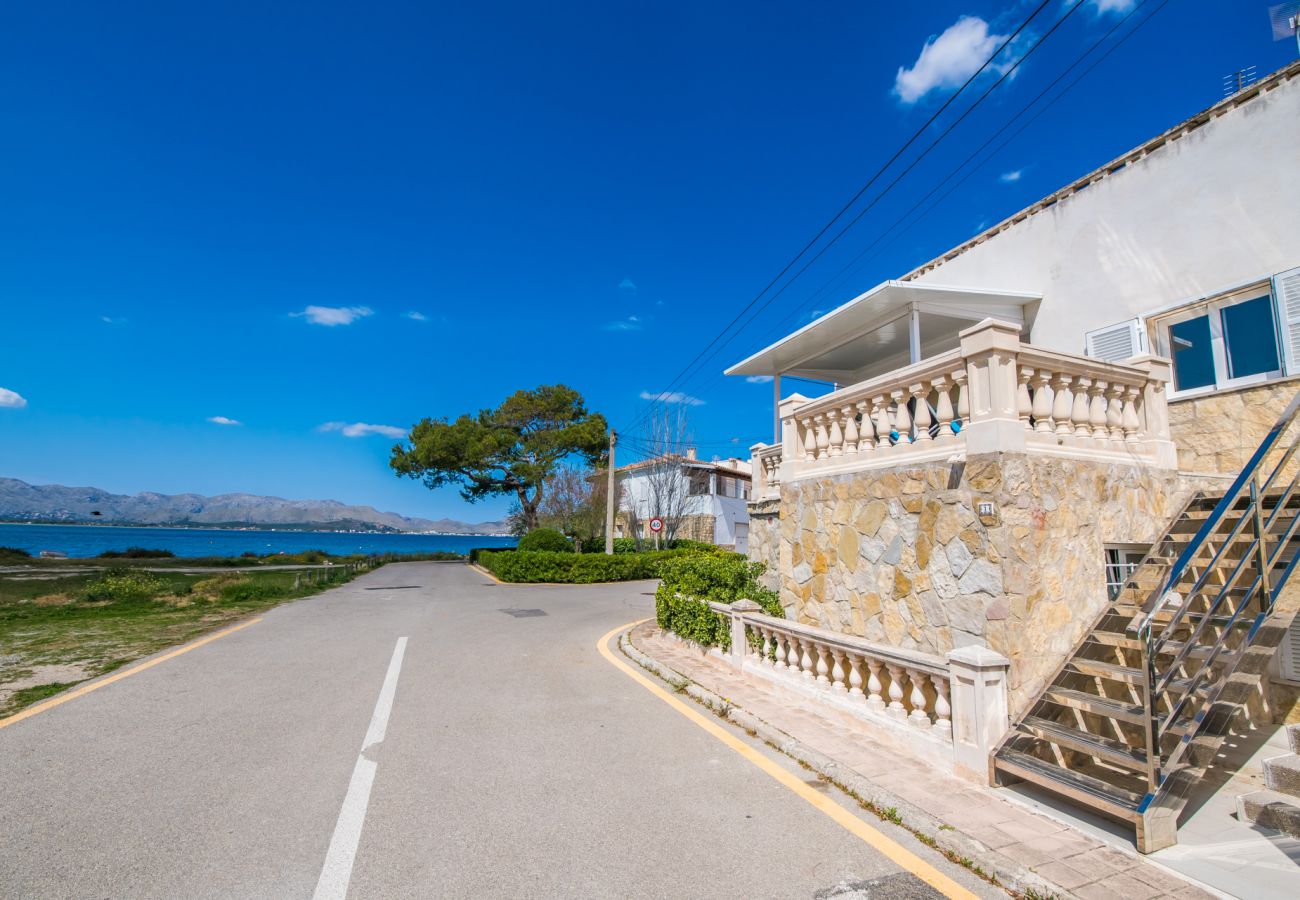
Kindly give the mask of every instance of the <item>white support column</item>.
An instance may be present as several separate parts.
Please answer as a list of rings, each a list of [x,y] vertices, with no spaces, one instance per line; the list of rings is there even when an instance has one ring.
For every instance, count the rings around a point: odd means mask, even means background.
[[[950,678],[954,759],[954,769],[958,774],[985,783],[989,782],[989,756],[1008,728],[1007,670],[1010,660],[987,647],[969,646],[948,652]]]
[[[920,313],[918,308],[913,303],[910,308],[909,321],[909,341],[910,363],[915,364],[921,361]]]
[[[773,443],[778,445],[781,441],[781,415],[780,411],[781,391],[781,372],[776,372],[773,378]]]

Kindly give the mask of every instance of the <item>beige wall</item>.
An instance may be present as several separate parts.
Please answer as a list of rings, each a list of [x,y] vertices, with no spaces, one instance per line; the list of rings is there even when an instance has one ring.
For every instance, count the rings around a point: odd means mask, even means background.
[[[1085,332],[1127,320],[1166,305],[1192,300],[1300,265],[1300,203],[1279,173],[1294,172],[1300,140],[1300,77],[1293,77],[1273,90],[1168,143],[1139,160],[997,234],[915,279],[918,283],[1026,291],[1044,295],[1030,338],[1034,344],[1067,352],[1083,352]]]
[[[1300,378],[1289,378],[1263,385],[1217,392],[1194,398],[1170,400],[1169,405],[1170,430],[1177,447],[1179,469],[1189,472],[1235,475],[1239,472],[1300,388]]]
[[[781,598],[790,618],[894,645],[938,653],[969,644],[984,644],[1012,659],[1009,683],[1013,715],[1040,690],[1105,606],[1104,547],[1107,543],[1152,542],[1189,495],[1176,474],[1125,464],[1006,454],[970,458],[955,488],[947,488],[952,471],[945,463],[783,483],[780,526]],[[980,500],[994,503],[995,515],[981,520],[976,514]]]

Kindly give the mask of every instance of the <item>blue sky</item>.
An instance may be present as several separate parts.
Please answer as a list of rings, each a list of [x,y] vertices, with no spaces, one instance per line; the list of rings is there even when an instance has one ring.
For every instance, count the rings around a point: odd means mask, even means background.
[[[503,514],[507,500],[467,507],[453,491],[432,492],[388,473],[391,438],[425,415],[451,416],[494,404],[516,388],[565,381],[624,428],[785,263],[1037,3],[567,4],[286,3],[221,5],[49,2],[11,7],[0,42],[0,323],[0,475],[121,491],[248,492],[341,499],[409,513],[481,520]],[[703,455],[740,453],[770,431],[770,386],[721,377],[721,369],[838,302],[921,262],[1222,97],[1222,76],[1248,64],[1265,74],[1295,58],[1295,44],[1272,42],[1264,3],[1175,0],[911,229],[888,231],[900,216],[1140,0],[1088,0],[1032,57],[828,254],[679,392]],[[1074,1],[1050,4],[1013,49],[1028,48]],[[889,232],[843,284],[826,284],[848,259]],[[1121,35],[1161,3],[1146,0]]]

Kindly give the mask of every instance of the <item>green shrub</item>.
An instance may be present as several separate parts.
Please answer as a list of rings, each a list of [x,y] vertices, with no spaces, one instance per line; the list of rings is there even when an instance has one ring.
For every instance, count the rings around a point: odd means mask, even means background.
[[[613,552],[617,554],[638,552],[635,539],[630,538],[618,537],[613,539]],[[603,553],[605,549],[605,540],[603,535],[582,540],[581,546],[584,553]],[[653,546],[647,543],[647,547]]]
[[[560,532],[552,529],[544,528],[537,528],[524,535],[518,542],[517,549],[521,551],[568,552],[573,552],[572,543]]]
[[[290,594],[292,590],[285,584],[262,577],[253,576],[229,583],[219,589],[220,600],[234,602],[261,601],[281,598]]]
[[[147,600],[160,594],[167,585],[150,573],[143,571],[123,569],[115,569],[90,582],[82,589],[81,596],[85,602],[110,601],[115,602]]]
[[[31,557],[30,552],[20,548],[9,547],[5,546],[0,546],[0,560],[19,559],[27,559]]]
[[[99,558],[116,558],[137,559],[160,558],[174,558],[175,554],[171,550],[130,547],[124,551],[109,550],[101,553]]]
[[[689,554],[694,551],[654,551],[639,553],[604,555],[519,550],[515,551],[481,551],[477,561],[500,580],[517,583],[595,583],[658,578],[661,565],[677,557]]]
[[[479,548],[473,548],[468,551],[468,558],[470,563],[477,563],[481,564],[483,554],[494,553],[503,553],[514,552],[516,548],[510,547],[481,547]]]
[[[695,552],[662,562],[659,568],[662,581],[656,593],[656,618],[660,627],[701,644],[730,648],[730,629],[726,619],[708,608],[707,601],[730,604],[740,599],[748,599],[758,603],[767,615],[785,617],[776,592],[761,586],[757,579],[765,570],[765,564],[750,562],[742,554],[723,552],[710,555]]]
[[[710,553],[715,553],[722,549],[712,543],[682,538],[684,539],[675,539],[669,543],[670,549],[687,549]]]

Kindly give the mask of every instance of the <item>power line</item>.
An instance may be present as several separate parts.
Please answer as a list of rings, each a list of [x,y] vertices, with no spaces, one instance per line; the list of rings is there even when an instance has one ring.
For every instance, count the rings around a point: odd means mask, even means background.
[[[865,207],[813,255],[785,284],[758,307],[740,327],[710,353],[709,349],[723,339],[727,331],[748,312],[768,289],[756,296],[674,379],[633,423],[631,427],[635,427],[665,395],[669,394],[681,379],[688,376],[692,368],[713,358],[727,346],[773,302],[850,230],[942,141],[1025,62],[1082,4],[1085,0],[1076,0],[1067,12],[984,92],[971,104]],[[1016,35],[1031,21],[1047,3],[1043,3],[1017,30]],[[782,270],[782,275],[803,256],[802,252]],[[982,71],[1002,49],[1001,46],[976,74]],[[872,179],[872,183],[884,172],[883,168]],[[922,131],[931,123],[927,122]],[[1014,38],[1014,34],[1004,45]]]
[[[1044,0],[985,61],[954,94],[949,97],[940,107],[871,177],[829,221],[786,264],[704,348],[674,379],[674,383],[686,372],[789,271],[803,256],[857,201],[929,127],[1004,50],[1052,0]],[[651,408],[671,392],[672,383],[651,402]],[[629,431],[644,418],[644,413],[629,426]],[[1076,0],[1076,8],[1083,0]]]

